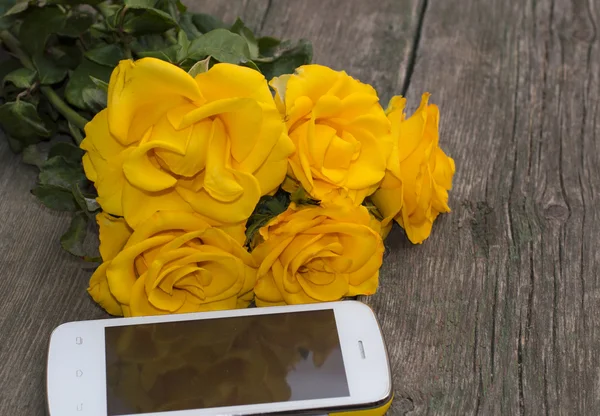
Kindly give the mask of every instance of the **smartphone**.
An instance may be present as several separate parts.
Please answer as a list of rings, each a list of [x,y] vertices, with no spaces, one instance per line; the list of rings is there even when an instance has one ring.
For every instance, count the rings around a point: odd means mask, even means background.
[[[124,318],[66,323],[55,329],[50,340],[47,366],[47,403],[50,416],[180,416],[278,414],[323,414],[379,407],[390,400],[392,392],[390,371],[385,344],[376,317],[369,307],[355,300],[329,303],[146,317]]]

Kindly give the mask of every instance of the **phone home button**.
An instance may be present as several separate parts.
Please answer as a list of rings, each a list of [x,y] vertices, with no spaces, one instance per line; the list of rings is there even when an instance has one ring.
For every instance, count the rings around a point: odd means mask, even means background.
[[[83,343],[83,338],[81,337],[76,337],[75,342],[78,345],[82,345]]]

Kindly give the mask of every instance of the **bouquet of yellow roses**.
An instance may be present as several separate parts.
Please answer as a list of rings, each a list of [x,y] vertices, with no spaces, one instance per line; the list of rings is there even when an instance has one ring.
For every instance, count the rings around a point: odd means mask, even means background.
[[[101,263],[91,278],[88,292],[109,314],[131,316],[191,312],[245,307],[330,301],[376,293],[384,249],[383,241],[395,220],[414,244],[425,241],[438,214],[447,212],[454,164],[438,145],[439,112],[425,93],[414,115],[405,117],[406,99],[395,95],[384,111],[374,89],[343,72],[313,64],[305,57],[290,66],[290,57],[298,56],[297,46],[268,54],[278,40],[258,39],[239,21],[229,29],[218,27],[202,32],[201,19],[186,18],[183,11],[168,9],[177,15],[177,24],[162,30],[171,43],[166,49],[136,52],[128,38],[98,46],[115,61],[107,83],[85,72],[85,87],[72,86],[74,72],[69,72],[67,103],[54,91],[65,81],[44,82],[40,58],[29,59],[9,30],[0,36],[25,67],[28,83],[13,73],[4,79],[21,89],[16,100],[0,106],[0,123],[11,137],[44,137],[47,129],[35,105],[48,101],[65,120],[82,153],[63,144],[39,163],[41,181],[33,192],[47,205],[60,208],[67,202],[57,202],[57,191],[66,192],[76,214],[71,229],[62,239],[67,247],[89,217],[94,216],[99,227]],[[116,26],[118,34],[148,36],[131,22],[153,13],[165,18],[156,1],[144,10],[140,2],[108,2],[93,25]],[[82,167],[93,188],[87,189],[85,177],[74,184],[65,178]],[[16,113],[38,123],[15,126],[9,116]],[[24,158],[32,159],[37,141],[24,141]],[[97,64],[103,55],[86,53],[85,65]],[[240,42],[241,57],[231,57],[235,50],[226,45]],[[42,100],[35,104],[28,97],[40,88]],[[195,22],[197,35],[188,33],[184,22]],[[65,23],[80,10],[66,7]],[[56,166],[67,171],[61,176],[51,175]],[[56,39],[49,36],[44,42],[61,42],[61,31]],[[39,9],[14,13],[41,13]]]

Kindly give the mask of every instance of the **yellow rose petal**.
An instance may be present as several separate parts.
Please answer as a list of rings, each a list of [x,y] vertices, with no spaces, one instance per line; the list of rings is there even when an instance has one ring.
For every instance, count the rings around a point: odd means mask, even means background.
[[[284,132],[281,136],[263,164],[255,171],[254,175],[258,182],[262,194],[268,194],[274,191],[281,185],[285,178],[287,172],[288,158],[295,150],[293,143]]]
[[[167,311],[156,308],[151,304],[145,291],[145,275],[143,275],[134,283],[131,294],[130,316],[140,316],[157,315],[166,314]]]
[[[187,202],[192,209],[205,215],[211,219],[225,223],[239,222],[247,219],[254,209],[260,198],[261,191],[257,180],[252,175],[234,171],[230,171],[232,181],[239,185],[239,189],[244,191],[236,200],[231,202],[218,200],[212,197],[207,191],[193,192],[181,186],[176,187],[177,192],[183,200]]]
[[[193,208],[176,192],[167,191],[155,194],[144,191],[132,185],[126,184],[123,188],[122,200],[124,216],[130,226],[135,229],[140,223],[158,211],[173,211],[192,212]]]
[[[133,150],[125,160],[123,164],[123,170],[126,178],[132,185],[146,191],[155,192],[163,191],[172,187],[177,183],[177,179],[154,164],[150,158],[149,152],[159,149],[164,149],[175,153],[184,154],[184,150],[167,142],[155,141],[151,141],[139,146]]]
[[[82,158],[82,163],[86,176],[90,181],[95,182],[96,182],[98,177],[97,172],[92,161],[92,159],[89,153],[86,153]]]
[[[113,259],[124,247],[132,233],[132,231],[128,226],[123,218],[119,218],[111,216],[103,212],[96,215],[96,220],[99,227],[100,252],[102,259],[106,262]]]
[[[192,178],[197,175],[205,168],[206,162],[206,156],[212,123],[208,120],[194,124],[194,125],[178,131],[173,128],[165,117],[153,127],[150,140],[164,141],[167,137],[169,142],[174,144],[177,150],[173,151],[168,149],[159,147],[153,150],[158,162],[164,169],[168,169],[176,175],[188,177]]]
[[[150,238],[136,245],[128,247],[117,255],[111,262],[107,270],[107,279],[112,293],[119,303],[125,304],[129,304],[132,288],[138,278],[130,265],[133,264],[135,258],[150,248],[159,246],[171,240],[172,236],[167,235]]]
[[[123,316],[123,311],[120,304],[112,294],[107,281],[106,271],[111,262],[103,262],[96,270],[92,276],[89,283],[89,287],[87,290],[90,295],[94,300],[96,302],[111,315],[119,316]]]
[[[298,280],[307,295],[316,300],[323,302],[336,301],[348,294],[349,288],[348,282],[344,278],[342,275],[337,275],[336,274],[331,284],[326,285],[326,289],[324,289],[323,285],[316,284],[311,281],[311,275],[317,272],[309,272],[300,276]]]
[[[95,115],[93,119],[85,125],[85,137],[80,146],[83,150],[89,150],[88,143],[92,146],[99,156],[104,159],[108,159],[117,155],[124,150],[124,146],[116,140],[109,130],[108,121],[108,110],[104,109]]]
[[[220,120],[214,120],[209,145],[207,158],[206,171],[204,181],[204,188],[216,201],[227,203],[235,200],[244,194],[244,188],[237,182],[235,172],[226,168],[226,157],[229,152],[228,145],[227,134],[225,128]]]
[[[179,67],[155,58],[145,58],[134,62],[129,60],[121,61],[114,71],[109,82],[108,101],[108,119],[110,130],[115,137],[123,144],[128,144],[128,134],[131,121],[138,109],[145,104],[184,97],[191,101],[202,101],[203,97],[197,84],[192,77]]]
[[[127,157],[131,149],[127,149],[116,157],[109,160],[102,168],[96,167],[96,177],[95,186],[98,192],[98,202],[104,210],[113,215],[119,216],[123,216],[122,193],[123,188],[126,182],[125,176],[123,172],[123,159]]]
[[[226,98],[239,97],[246,97],[264,103],[270,103],[274,105],[272,96],[270,92],[265,78],[260,72],[244,67],[237,65],[225,63],[220,63],[214,65],[210,70],[196,76],[196,80],[203,95],[209,101]]]

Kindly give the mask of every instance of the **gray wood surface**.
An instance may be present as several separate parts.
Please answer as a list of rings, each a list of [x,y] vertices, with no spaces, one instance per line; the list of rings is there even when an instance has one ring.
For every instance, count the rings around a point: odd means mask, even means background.
[[[600,411],[600,257],[598,246],[600,231],[600,41],[598,37],[600,6],[595,0],[381,0],[227,1],[195,1],[191,7],[232,21],[239,15],[261,33],[294,38],[305,37],[314,42],[316,62],[347,70],[352,75],[377,87],[383,100],[404,91],[414,109],[423,91],[430,91],[441,110],[441,145],[456,161],[455,187],[449,199],[454,212],[437,220],[432,236],[423,246],[411,246],[397,227],[389,237],[379,293],[365,301],[375,309],[383,326],[392,362],[396,399],[389,414],[599,415]],[[35,180],[35,170],[22,164],[0,140],[0,415],[43,415],[44,398],[44,360],[50,331],[61,322],[106,316],[85,294],[89,269],[60,250],[58,239],[68,225],[67,216],[42,208],[28,192]]]

